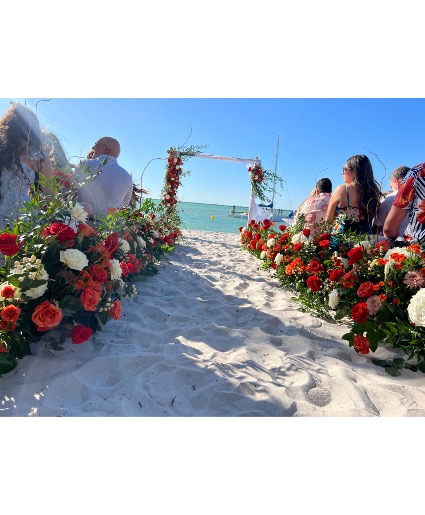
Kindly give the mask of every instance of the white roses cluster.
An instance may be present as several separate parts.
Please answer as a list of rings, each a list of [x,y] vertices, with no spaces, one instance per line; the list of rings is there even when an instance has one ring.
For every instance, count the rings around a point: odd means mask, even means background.
[[[414,323],[416,326],[425,327],[425,288],[421,288],[411,299],[407,309],[410,321]]]

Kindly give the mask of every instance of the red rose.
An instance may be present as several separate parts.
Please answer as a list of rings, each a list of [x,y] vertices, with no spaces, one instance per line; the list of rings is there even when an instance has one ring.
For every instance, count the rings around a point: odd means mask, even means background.
[[[46,300],[40,304],[36,307],[32,315],[32,320],[37,327],[37,331],[46,331],[59,324],[63,317],[61,310],[58,307]]]
[[[284,232],[286,230],[287,226],[283,224],[282,225],[278,225],[280,226],[278,227],[281,232]]]
[[[12,256],[16,254],[20,249],[23,243],[19,244],[17,242],[18,235],[14,235],[6,233],[2,233],[0,236],[0,252],[6,256]]]
[[[119,248],[119,232],[115,232],[111,234],[104,240],[104,245],[108,252],[112,254],[116,252]]]
[[[308,237],[309,236],[311,231],[310,230],[309,228],[305,228],[302,230],[302,234],[306,237]]]
[[[374,294],[374,285],[371,281],[367,281],[362,283],[361,283],[357,291],[357,296],[367,298]]]
[[[356,334],[354,337],[354,349],[360,354],[369,354],[370,344],[369,340],[365,337]]]
[[[0,325],[0,329],[3,331],[14,331],[16,327],[16,323],[5,320],[1,320]]]
[[[14,287],[9,285],[10,286],[7,286],[3,287],[0,293],[1,296],[5,298],[13,298],[14,296],[15,289]]]
[[[21,309],[19,307],[12,305],[8,305],[10,306],[5,307],[1,310],[0,315],[1,319],[6,322],[13,322],[13,323],[17,321],[21,313]]]
[[[296,243],[293,245],[293,249],[296,253],[297,252],[302,249],[302,244],[298,243]]]
[[[351,313],[352,313],[352,319],[357,322],[362,323],[366,321],[369,314],[369,311],[366,303],[364,302],[360,302],[353,306]]]
[[[314,292],[319,291],[321,288],[322,283],[321,279],[316,276],[310,276],[309,278],[308,276],[306,283],[310,290]]]
[[[54,236],[60,243],[64,243],[73,240],[77,234],[72,227],[69,226],[60,222],[56,222],[42,230],[41,235],[44,237]]]
[[[120,300],[115,300],[111,308],[107,312],[110,317],[117,320],[121,317],[122,308]]]
[[[329,280],[333,282],[335,282],[337,281],[344,275],[344,271],[340,269],[329,270]]]
[[[73,327],[71,334],[71,339],[73,344],[79,344],[84,342],[90,337],[93,332],[94,331],[90,328],[80,324]]]
[[[320,241],[319,242],[319,246],[324,249],[328,249],[330,246],[330,240],[322,240]]]
[[[324,233],[319,236],[319,241],[330,240],[331,236],[331,234],[329,233]]]
[[[103,267],[98,264],[92,264],[88,269],[89,274],[91,275],[93,280],[97,282],[103,283],[108,281],[108,273]]]
[[[324,269],[323,265],[318,261],[316,260],[311,260],[309,263],[309,268],[310,272],[318,274],[316,273],[318,273],[322,272]]]
[[[83,307],[86,311],[96,311],[97,306],[100,301],[100,295],[94,288],[88,287],[80,294],[80,300]]]
[[[361,259],[363,258],[363,251],[362,247],[358,246],[350,250],[348,253],[349,258],[348,263],[351,265],[357,262]]]
[[[374,246],[377,250],[382,252],[382,253],[386,252],[390,249],[391,243],[391,241],[389,240],[385,240],[383,241],[377,242]]]

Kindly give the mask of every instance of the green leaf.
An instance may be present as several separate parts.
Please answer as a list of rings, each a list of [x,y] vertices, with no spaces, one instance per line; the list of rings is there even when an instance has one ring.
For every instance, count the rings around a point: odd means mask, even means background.
[[[399,368],[395,367],[387,366],[386,368],[385,366],[385,371],[390,375],[395,377],[400,375],[400,373]]]

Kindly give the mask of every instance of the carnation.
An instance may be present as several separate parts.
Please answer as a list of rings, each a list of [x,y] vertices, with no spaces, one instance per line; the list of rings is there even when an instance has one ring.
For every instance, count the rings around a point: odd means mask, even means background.
[[[85,254],[77,249],[68,249],[65,251],[60,251],[60,261],[66,264],[69,268],[80,271],[84,268],[89,264],[88,260]]]
[[[111,259],[113,260],[110,260],[110,266],[109,266],[111,278],[113,280],[121,279],[122,271],[119,260],[115,259]]]
[[[421,288],[415,295],[413,295],[407,308],[408,313],[410,321],[414,323],[417,326],[425,327],[425,289]]]
[[[278,265],[282,262],[284,256],[282,254],[278,253],[275,258],[274,262]]]
[[[77,222],[81,222],[85,223],[87,219],[88,214],[83,207],[83,206],[78,203],[74,204],[76,205],[71,205],[69,206],[70,210],[70,214],[72,219]]]
[[[366,304],[370,314],[373,315],[377,314],[381,308],[382,304],[381,300],[380,300],[379,296],[375,295],[373,295],[366,300]]]

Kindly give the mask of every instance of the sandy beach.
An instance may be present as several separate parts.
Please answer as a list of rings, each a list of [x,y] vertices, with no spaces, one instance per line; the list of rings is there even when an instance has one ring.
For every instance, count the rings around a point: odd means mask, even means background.
[[[184,230],[183,239],[174,252],[158,265],[159,274],[137,284],[138,295],[123,301],[123,314],[120,320],[108,322],[104,330],[95,334],[82,345],[65,344],[65,350],[53,354],[39,342],[33,346],[33,355],[22,359],[15,370],[0,379],[0,417],[386,417],[421,417],[425,415],[425,375],[405,370],[400,377],[391,377],[381,368],[374,366],[368,357],[359,355],[340,338],[348,328],[324,321],[302,312],[300,308],[267,272],[259,269],[259,261],[240,248],[238,234]],[[382,358],[395,355],[393,351],[379,349],[373,356]]]

